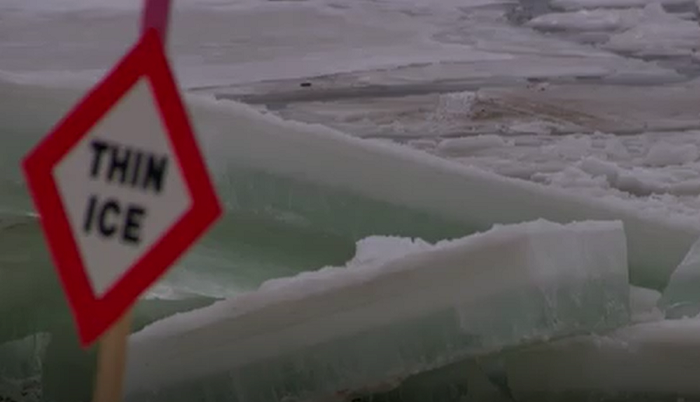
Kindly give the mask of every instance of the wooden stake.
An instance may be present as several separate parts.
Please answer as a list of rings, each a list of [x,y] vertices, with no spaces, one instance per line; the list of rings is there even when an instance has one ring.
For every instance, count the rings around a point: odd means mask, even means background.
[[[123,394],[123,381],[125,369],[127,353],[127,340],[131,330],[132,317],[131,312],[127,312],[122,317],[113,327],[109,329],[99,341],[98,362],[96,384],[93,398],[93,402],[121,402]]]

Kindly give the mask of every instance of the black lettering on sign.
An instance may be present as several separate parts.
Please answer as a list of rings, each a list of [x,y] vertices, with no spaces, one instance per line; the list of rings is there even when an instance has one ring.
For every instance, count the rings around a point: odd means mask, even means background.
[[[145,214],[145,210],[142,206],[130,205],[127,210],[124,224],[122,240],[127,243],[138,244],[140,240],[140,230],[143,218]]]
[[[146,191],[150,187],[154,187],[154,192],[159,193],[162,191],[163,183],[164,182],[168,164],[168,157],[156,157],[152,155],[149,155],[147,165],[146,175],[144,179],[143,187]]]
[[[105,142],[98,140],[92,140],[91,145],[93,152],[93,158],[91,170],[91,177],[96,178],[100,169],[103,153],[107,150],[108,146]]]
[[[146,209],[142,206],[135,204],[122,205],[119,201],[113,198],[109,198],[101,200],[97,195],[93,195],[89,198],[84,215],[83,228],[85,235],[96,235],[104,239],[116,239],[128,245],[138,245],[141,240],[141,229],[143,220],[146,216]]]
[[[132,165],[130,177],[130,181],[129,183],[131,187],[135,187],[136,186],[138,182],[140,169],[142,158],[142,153],[136,153],[135,156],[134,161]]]
[[[103,180],[107,183],[113,183],[159,194],[163,191],[168,172],[169,160],[168,155],[159,154],[98,139],[91,140],[92,160],[90,167],[90,177],[99,180]]]
[[[84,217],[83,230],[85,233],[89,233],[92,229],[93,221],[97,200],[96,196],[92,195],[89,199],[88,204]]]
[[[117,147],[110,147],[110,162],[107,175],[109,182],[115,181],[115,176],[118,175],[117,182],[123,185],[126,179],[127,171],[131,157],[131,150],[127,148]]]
[[[117,218],[121,211],[120,207],[116,200],[112,199],[108,199],[99,207],[100,211],[98,215],[99,216],[98,225],[99,231],[102,236],[108,238],[114,235],[117,230],[117,223],[109,223],[108,218],[111,211],[111,215],[117,214]],[[110,219],[113,221],[115,219]]]

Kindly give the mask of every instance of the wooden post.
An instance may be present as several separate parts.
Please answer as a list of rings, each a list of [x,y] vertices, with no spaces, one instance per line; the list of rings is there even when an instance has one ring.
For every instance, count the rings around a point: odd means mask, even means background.
[[[131,312],[127,312],[112,328],[110,328],[100,340],[99,345],[96,384],[94,392],[93,402],[121,402],[123,398],[123,381],[127,355],[126,351],[127,347],[127,340],[131,330],[132,317]]]

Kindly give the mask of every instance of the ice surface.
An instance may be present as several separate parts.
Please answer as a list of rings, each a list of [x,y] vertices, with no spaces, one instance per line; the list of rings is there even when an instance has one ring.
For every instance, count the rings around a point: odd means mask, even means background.
[[[544,221],[498,227],[487,232],[433,245],[385,239],[370,240],[376,247],[390,243],[396,258],[376,260],[357,255],[366,264],[309,272],[287,280],[279,279],[259,289],[204,308],[156,322],[131,337],[126,385],[132,396],[147,395],[152,400],[189,400],[215,394],[228,400],[280,401],[287,397],[309,397],[333,394],[342,390],[387,384],[427,369],[439,367],[464,358],[517,345],[580,332],[596,332],[625,324],[629,318],[626,249],[621,222],[582,222],[564,226]]]
[[[687,56],[695,54],[700,44],[700,28],[696,22],[683,19],[665,12],[659,3],[654,3],[647,6],[644,11],[644,16],[637,25],[625,31],[613,35],[602,47],[606,49],[642,57],[657,56]]]
[[[606,7],[611,8],[643,7],[654,3],[671,5],[688,4],[692,4],[692,0],[553,0],[549,3],[555,8],[567,10],[593,9]]]
[[[608,9],[585,9],[572,12],[551,13],[537,16],[525,24],[541,31],[554,31],[571,37],[582,43],[595,43],[602,48],[628,55],[634,55],[638,57],[660,57],[679,56],[694,57],[698,44],[697,36],[700,29],[695,22],[678,13],[668,13],[658,2],[653,2],[642,8]]]
[[[495,135],[480,135],[478,136],[443,140],[436,146],[436,151],[444,155],[458,154],[462,155],[488,148],[501,147],[509,145],[501,136]]]
[[[623,9],[619,10],[601,9],[597,9],[587,10],[586,9],[573,12],[565,12],[544,14],[536,17],[527,22],[527,25],[537,29],[548,31],[612,31],[633,26],[640,20],[642,13],[639,9]]]
[[[409,15],[408,10],[425,8],[418,4],[402,1],[393,1],[386,4],[363,3],[338,5],[333,1],[268,1],[256,0],[229,2],[194,0],[174,3],[169,42],[177,75],[186,86],[229,85],[233,83],[284,78],[301,78],[314,75],[442,61],[509,60],[511,55],[476,49],[468,44],[439,43],[431,38],[434,33],[455,20],[458,2],[444,4],[445,12],[434,6],[425,16],[420,11]],[[14,2],[0,4],[0,11],[12,16],[0,28],[4,40],[0,42],[0,48],[5,56],[0,63],[0,70],[27,72],[52,72],[58,76],[70,77],[83,76],[93,80],[121,55],[138,34],[139,17],[137,11],[142,3],[131,0],[117,4],[79,0],[47,4],[43,2]],[[474,1],[476,5],[493,1]]]
[[[651,321],[661,321],[664,317],[664,313],[659,307],[659,301],[662,295],[660,292],[650,289],[631,286],[630,291],[630,300],[631,320],[635,323],[641,323]]]
[[[502,5],[513,1],[488,0],[417,2],[404,0],[345,2],[333,0],[281,1],[252,0],[229,2],[211,0],[175,1],[169,45],[178,78],[186,88],[256,83],[262,80],[301,79],[317,76],[336,76],[342,72],[384,76],[379,82],[416,82],[415,74],[425,81],[442,81],[456,72],[462,77],[487,78],[501,76],[621,76],[636,79],[672,79],[678,75],[672,70],[538,34],[509,24],[503,15],[507,10]],[[131,0],[120,2],[77,0],[53,2],[7,0],[0,5],[0,13],[7,16],[0,27],[1,70],[93,82],[123,53],[138,33],[138,2]]]

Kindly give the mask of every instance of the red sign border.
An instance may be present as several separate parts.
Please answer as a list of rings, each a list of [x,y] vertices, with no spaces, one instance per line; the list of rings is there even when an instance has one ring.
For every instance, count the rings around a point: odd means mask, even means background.
[[[90,91],[78,104],[22,161],[23,171],[43,228],[52,257],[73,312],[82,346],[87,347],[106,331],[134,304],[141,294],[163,275],[167,270],[222,214],[222,209],[209,175],[164,51],[164,46],[155,29],[149,29],[103,80]],[[149,83],[182,173],[191,201],[190,209],[100,297],[94,293],[66,214],[64,205],[53,176],[53,170],[60,161],[92,128],[142,77]]]

